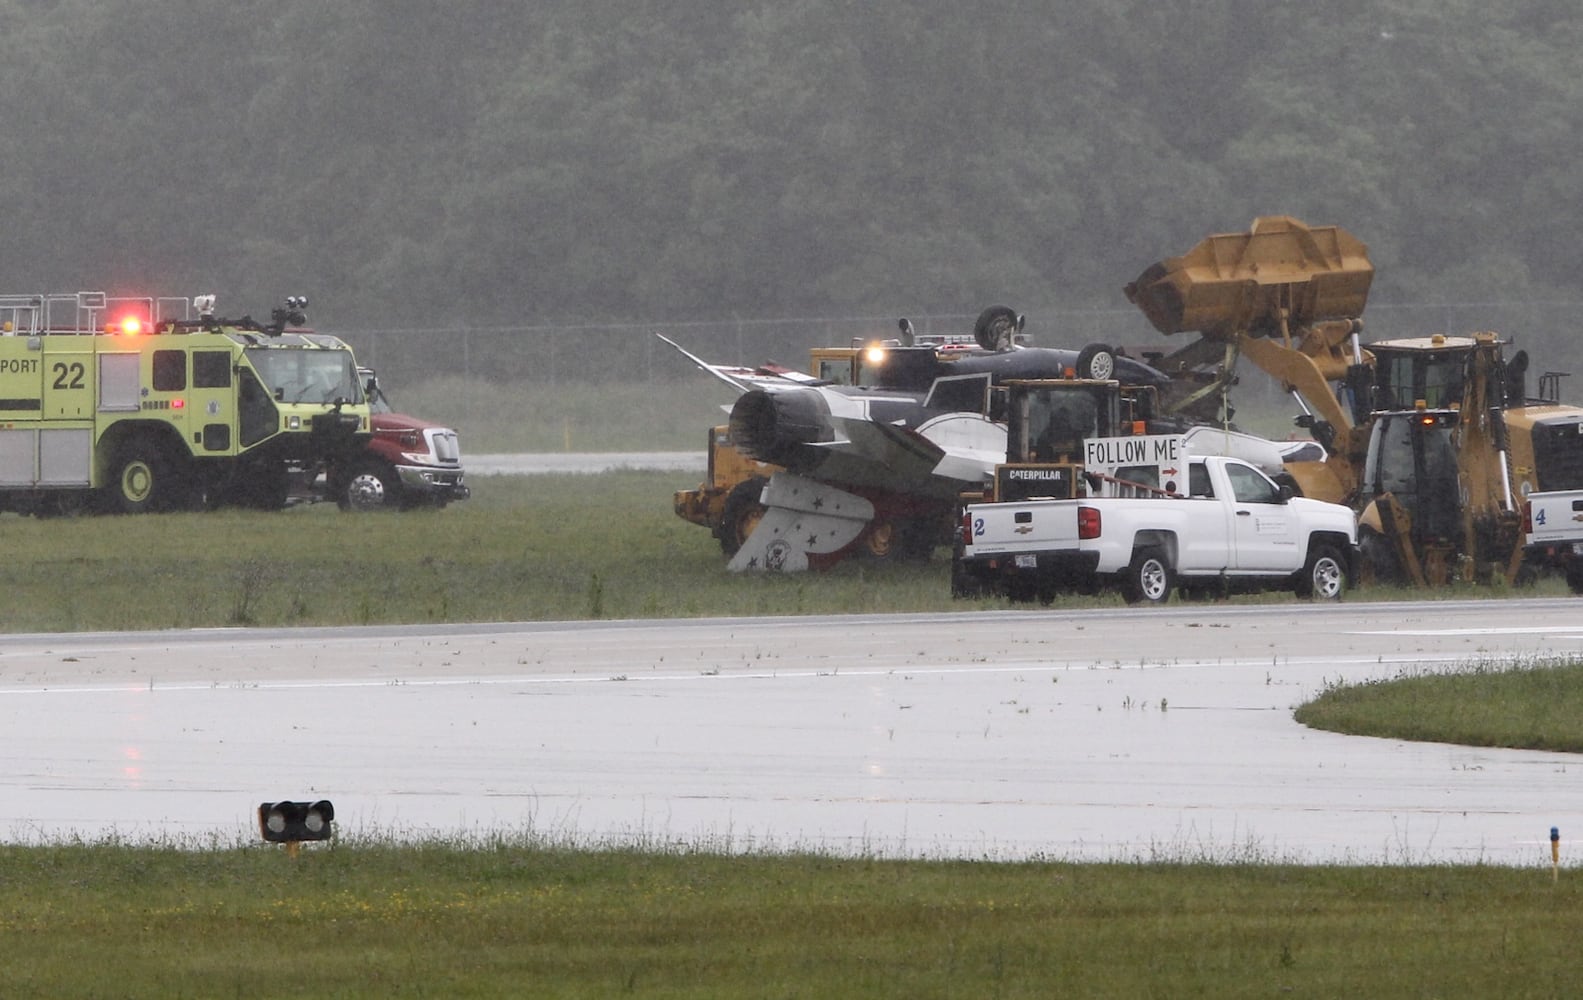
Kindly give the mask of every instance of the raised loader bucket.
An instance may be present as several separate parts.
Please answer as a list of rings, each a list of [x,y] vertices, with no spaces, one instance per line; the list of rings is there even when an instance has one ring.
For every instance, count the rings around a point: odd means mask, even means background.
[[[1249,232],[1211,235],[1184,255],[1155,263],[1124,291],[1162,334],[1197,331],[1209,338],[1233,336],[1242,331],[1274,332],[1284,308],[1290,327],[1330,319],[1358,318],[1364,310],[1373,270],[1364,244],[1337,226],[1310,227],[1286,215],[1256,218]]]

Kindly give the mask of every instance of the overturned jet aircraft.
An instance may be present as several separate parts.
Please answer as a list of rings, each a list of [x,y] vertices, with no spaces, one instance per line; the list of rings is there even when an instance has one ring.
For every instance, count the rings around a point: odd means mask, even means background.
[[[860,384],[835,384],[784,368],[746,369],[706,363],[668,338],[660,337],[696,365],[741,393],[730,410],[729,437],[746,457],[775,466],[757,499],[757,518],[727,564],[734,571],[797,571],[828,566],[844,557],[859,541],[883,532],[886,550],[926,557],[933,545],[948,541],[961,491],[983,487],[1006,457],[1006,430],[990,388],[1010,379],[1070,378],[1115,379],[1129,385],[1165,385],[1168,376],[1097,343],[1080,351],[1016,346],[1023,319],[1006,307],[992,307],[979,316],[971,350],[943,350],[936,346],[911,346],[910,325],[902,320],[902,338],[867,357]]]

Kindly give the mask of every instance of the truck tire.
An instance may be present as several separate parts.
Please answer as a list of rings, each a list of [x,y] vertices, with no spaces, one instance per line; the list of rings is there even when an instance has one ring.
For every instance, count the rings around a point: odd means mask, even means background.
[[[971,569],[960,558],[953,558],[951,574],[951,594],[954,599],[975,599],[987,596],[994,592],[992,584],[982,576]]]
[[[928,523],[910,519],[877,519],[863,532],[858,544],[859,551],[870,560],[881,562],[928,562],[935,544]]]
[[[1567,564],[1565,576],[1569,588],[1573,594],[1583,595],[1583,562],[1574,559]]]
[[[1085,346],[1079,353],[1075,366],[1077,377],[1082,379],[1109,380],[1115,377],[1116,363],[1114,351],[1108,345],[1097,343]]]
[[[729,558],[736,554],[767,511],[759,499],[767,482],[767,478],[755,476],[738,483],[729,493],[722,509],[721,522],[715,531],[724,555]]]
[[[1142,603],[1163,604],[1168,600],[1175,584],[1175,574],[1163,550],[1157,547],[1149,547],[1137,550],[1125,574],[1122,585],[1122,591],[1125,601],[1130,604]]]
[[[146,513],[163,509],[175,491],[171,463],[157,443],[144,437],[135,437],[120,445],[115,452],[107,489],[110,510],[130,514]]]
[[[401,490],[399,477],[393,468],[386,463],[365,461],[353,467],[336,489],[336,502],[342,511],[365,512],[401,509]]]
[[[1299,574],[1294,588],[1298,597],[1326,600],[1338,600],[1346,590],[1347,582],[1346,564],[1339,552],[1334,546],[1327,544],[1317,544],[1311,550],[1307,562]]]

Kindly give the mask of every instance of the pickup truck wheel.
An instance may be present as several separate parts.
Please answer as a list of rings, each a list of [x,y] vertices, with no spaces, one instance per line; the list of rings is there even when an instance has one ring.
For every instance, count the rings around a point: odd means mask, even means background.
[[[730,492],[723,506],[721,520],[716,531],[724,556],[733,557],[745,542],[767,511],[759,499],[768,479],[756,476],[738,483]]]
[[[1096,343],[1084,347],[1079,353],[1075,367],[1077,375],[1081,379],[1109,380],[1115,376],[1116,364],[1114,350],[1107,345]]]
[[[1568,564],[1566,571],[1566,580],[1570,590],[1575,594],[1583,595],[1583,563],[1573,561]]]
[[[393,468],[383,463],[371,463],[365,462],[354,467],[339,487],[336,498],[338,506],[344,511],[364,512],[399,509],[401,505],[399,478]]]
[[[1174,587],[1174,573],[1164,553],[1158,548],[1146,548],[1138,551],[1127,569],[1122,588],[1123,596],[1127,603],[1132,604],[1143,602],[1154,604],[1165,603]]]
[[[1298,597],[1328,600],[1340,599],[1346,587],[1346,565],[1338,551],[1331,545],[1320,545],[1314,547],[1304,568],[1299,575],[1295,589]]]

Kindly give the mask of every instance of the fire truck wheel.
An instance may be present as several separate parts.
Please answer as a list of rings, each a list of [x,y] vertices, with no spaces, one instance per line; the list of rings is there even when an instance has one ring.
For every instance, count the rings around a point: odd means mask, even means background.
[[[1116,362],[1114,351],[1108,345],[1096,343],[1084,347],[1079,353],[1075,366],[1077,377],[1084,379],[1109,380],[1115,376]]]
[[[1124,575],[1122,591],[1125,601],[1130,604],[1140,603],[1163,604],[1168,600],[1175,584],[1174,573],[1167,558],[1158,547],[1139,549]]]
[[[364,463],[353,468],[337,492],[337,503],[341,510],[361,512],[400,509],[400,480],[393,468],[383,463]]]
[[[767,481],[764,477],[752,477],[737,484],[729,493],[722,509],[721,521],[716,533],[725,557],[733,557],[745,542],[766,512],[766,508],[760,503],[760,496]]]
[[[173,485],[170,464],[163,452],[154,442],[139,438],[134,438],[118,448],[109,487],[112,509],[122,513],[144,513],[161,509],[172,492]]]

